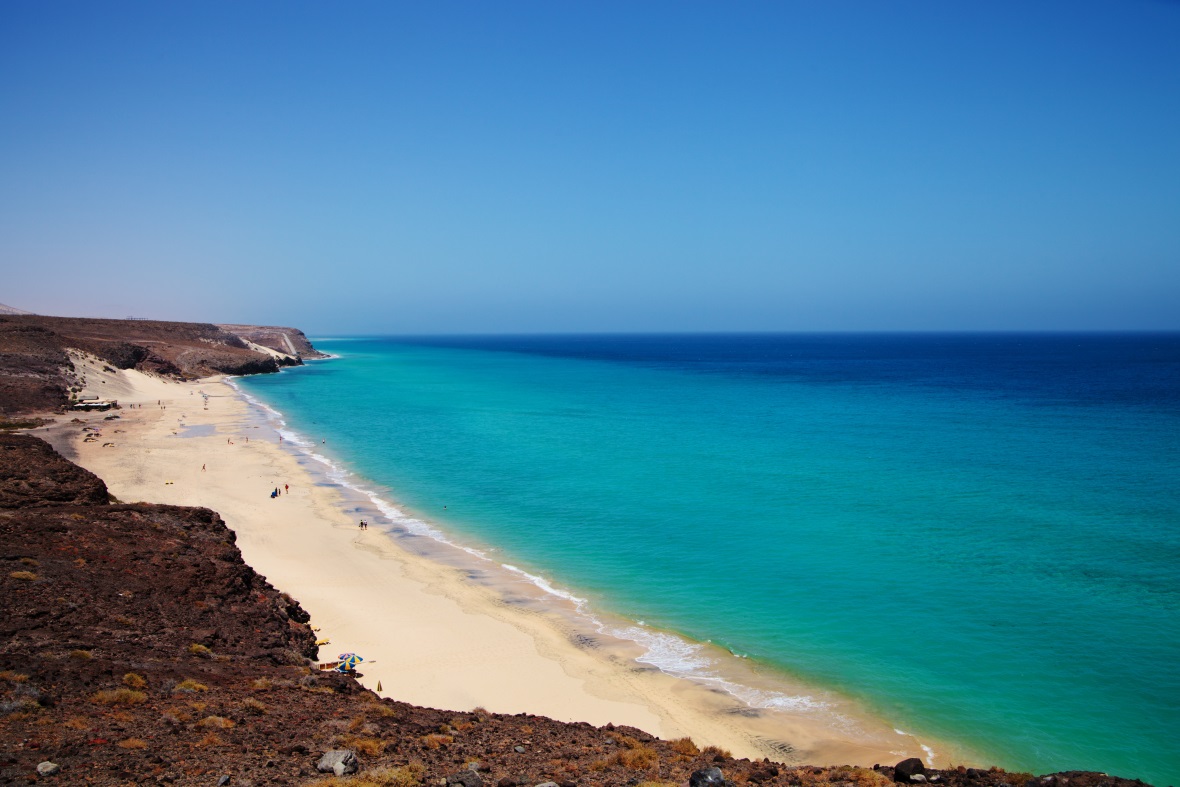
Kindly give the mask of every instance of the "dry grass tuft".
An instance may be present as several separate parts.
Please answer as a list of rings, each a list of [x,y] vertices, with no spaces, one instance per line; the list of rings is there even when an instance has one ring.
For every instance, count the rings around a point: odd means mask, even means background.
[[[273,685],[272,681],[268,678],[264,677],[251,681],[251,689],[261,691],[269,690]]]
[[[63,726],[70,729],[82,731],[89,730],[91,726],[88,720],[82,717],[72,717],[63,723]]]
[[[201,720],[197,724],[198,727],[206,728],[229,729],[234,727],[235,723],[230,719],[222,716],[214,715],[210,715]]]
[[[197,643],[193,643],[188,646],[187,651],[190,654],[206,658],[212,656],[212,651],[204,645]]]
[[[694,757],[700,754],[700,750],[689,736],[669,741],[670,748],[682,755],[689,757]]]
[[[370,707],[369,712],[374,715],[381,718],[395,718],[398,714],[393,708],[388,705],[383,703],[377,704],[375,703]]]
[[[30,557],[22,557],[19,562],[24,565],[29,566],[35,568],[40,566],[40,562],[35,559]]]
[[[854,768],[840,774],[843,780],[851,782],[859,787],[888,787],[892,784],[891,780],[880,773],[866,768]]]
[[[141,676],[135,673],[126,673],[123,677],[122,681],[127,686],[134,689],[142,689],[147,685],[147,681]]]
[[[16,571],[10,573],[9,576],[14,579],[25,581],[33,581],[37,579],[37,575],[35,573],[28,571]]]
[[[245,711],[254,715],[264,715],[268,713],[267,705],[251,697],[248,697],[241,702],[241,706]]]
[[[91,651],[78,649],[72,651],[68,654],[70,658],[78,660],[89,660],[93,658],[93,655]]]
[[[343,777],[327,777],[308,783],[309,787],[414,787],[422,783],[422,778],[427,770],[421,763],[412,763],[405,766],[389,768],[381,767],[368,770],[361,774]]]
[[[731,751],[712,745],[708,745],[701,750],[701,755],[707,758],[712,759],[716,757],[721,757],[727,759],[732,757]]]
[[[654,748],[641,744],[635,748],[624,749],[615,754],[615,759],[618,764],[633,770],[647,770],[657,765],[659,761],[658,754]]]
[[[145,703],[148,696],[143,692],[125,688],[110,690],[100,690],[90,697],[90,701],[97,704],[110,705],[132,705]]]
[[[428,734],[420,738],[421,742],[429,749],[438,749],[441,745],[454,743],[453,736],[437,734]]]
[[[378,756],[383,753],[387,744],[379,738],[351,735],[342,735],[335,738],[335,743],[339,748],[352,749],[358,753],[370,756]]]
[[[171,708],[163,713],[163,718],[167,721],[177,724],[181,724],[188,723],[192,718],[188,712],[180,708]]]
[[[27,682],[30,676],[10,670],[5,670],[0,673],[0,680],[3,680],[15,683],[22,683]]]
[[[192,679],[186,679],[175,686],[174,691],[188,692],[205,691],[209,690],[207,686]]]
[[[193,744],[194,748],[205,748],[223,745],[224,741],[214,732],[210,732],[199,741]]]
[[[119,742],[116,745],[121,748],[131,750],[139,750],[148,748],[148,744],[141,739],[135,738],[130,738]]]

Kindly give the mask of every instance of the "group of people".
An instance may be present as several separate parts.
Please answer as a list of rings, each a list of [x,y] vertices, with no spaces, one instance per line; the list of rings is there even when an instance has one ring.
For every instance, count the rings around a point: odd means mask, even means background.
[[[273,499],[279,496],[284,493],[289,493],[289,484],[284,484],[282,488],[277,487],[271,492],[270,497]]]

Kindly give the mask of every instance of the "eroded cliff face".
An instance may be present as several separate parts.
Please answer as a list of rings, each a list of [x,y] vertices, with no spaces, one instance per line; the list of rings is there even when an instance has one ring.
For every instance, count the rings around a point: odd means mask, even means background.
[[[429,709],[378,698],[350,677],[317,669],[315,635],[305,610],[243,562],[231,529],[209,509],[143,504],[110,504],[102,481],[30,435],[0,435],[0,783],[30,783],[45,777],[62,784],[294,785],[311,782],[326,751],[350,750],[365,784],[559,785],[722,784],[885,786],[895,781],[967,787],[1127,787],[1136,783],[1093,773],[1070,773],[1038,778],[992,769],[924,770],[917,761],[877,769],[795,766],[735,759],[687,740],[664,742],[636,729],[561,723],[543,717]],[[463,631],[455,633],[454,648],[465,647]]]
[[[35,315],[0,315],[0,417],[60,409],[67,404],[74,382],[67,350],[78,350],[95,356],[116,369],[134,369],[167,377],[191,379],[217,374],[245,375],[277,372],[281,367],[301,364],[301,357],[323,357],[297,329],[230,325],[245,334],[264,339],[262,343],[212,324],[157,321],[50,317]]]

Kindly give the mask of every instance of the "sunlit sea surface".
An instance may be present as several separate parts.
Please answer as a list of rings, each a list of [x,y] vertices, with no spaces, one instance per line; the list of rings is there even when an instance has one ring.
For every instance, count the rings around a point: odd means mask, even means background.
[[[316,346],[339,357],[237,384],[283,414],[290,428],[454,541],[495,546],[498,557],[603,610],[702,642],[708,640],[823,688],[846,694],[909,732],[960,742],[1006,768],[1038,772],[1088,768],[1166,785],[1180,780],[1180,334],[1140,335],[783,335],[320,339]],[[673,672],[693,670],[691,648],[649,652],[648,660]]]

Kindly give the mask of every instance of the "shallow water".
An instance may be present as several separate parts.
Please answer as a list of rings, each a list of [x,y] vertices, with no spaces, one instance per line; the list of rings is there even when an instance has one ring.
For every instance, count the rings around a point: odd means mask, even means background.
[[[714,643],[863,702],[908,731],[958,741],[1007,767],[1038,771],[1083,767],[1168,784],[1180,774],[1173,743],[1180,730],[1180,490],[1180,336],[857,336],[853,335],[320,340],[317,346],[342,357],[276,375],[241,379],[240,386],[280,410],[294,429],[429,522],[427,534],[496,551],[496,557],[597,608],[646,624],[632,632],[649,650],[643,660],[677,674],[709,670],[689,641],[643,636],[655,627]]]

